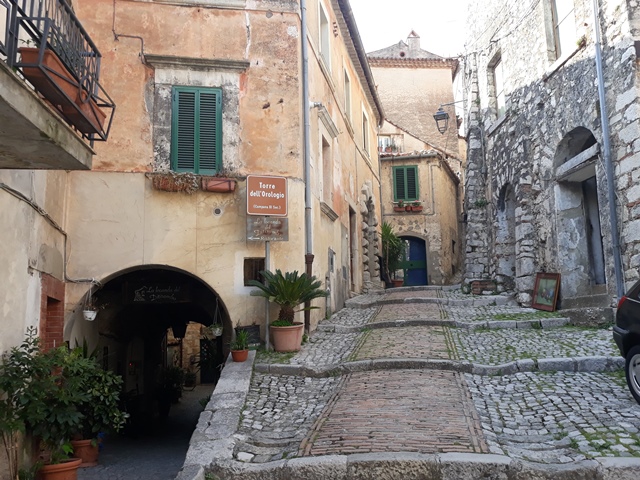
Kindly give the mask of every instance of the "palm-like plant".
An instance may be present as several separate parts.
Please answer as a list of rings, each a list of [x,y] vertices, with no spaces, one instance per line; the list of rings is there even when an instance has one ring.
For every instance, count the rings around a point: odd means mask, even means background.
[[[403,242],[395,233],[392,226],[388,222],[383,222],[381,230],[381,236],[383,259],[383,265],[384,273],[389,280],[391,280],[391,276],[395,274],[403,257]]]
[[[322,283],[313,276],[309,276],[305,273],[300,274],[296,271],[283,273],[278,268],[275,273],[268,271],[261,271],[260,274],[264,279],[264,283],[254,280],[250,281],[248,285],[257,287],[259,290],[251,292],[251,295],[264,297],[280,306],[278,321],[292,325],[295,313],[295,307],[301,304],[314,299],[328,296],[327,292],[320,288]],[[309,307],[310,310],[319,307]]]

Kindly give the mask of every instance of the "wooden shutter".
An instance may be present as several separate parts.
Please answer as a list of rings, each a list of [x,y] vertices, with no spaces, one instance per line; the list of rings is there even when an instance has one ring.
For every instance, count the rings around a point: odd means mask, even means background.
[[[181,172],[192,172],[202,174],[215,174],[221,169],[222,142],[221,127],[221,90],[209,88],[174,87],[173,96],[172,119],[171,162],[173,170]]]
[[[394,201],[403,200],[407,201],[418,200],[419,195],[417,166],[399,166],[393,168],[394,184]]]

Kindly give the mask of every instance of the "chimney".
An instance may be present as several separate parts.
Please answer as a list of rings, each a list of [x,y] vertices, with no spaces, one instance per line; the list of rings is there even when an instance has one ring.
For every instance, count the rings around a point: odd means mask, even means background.
[[[411,31],[411,32],[407,38],[407,42],[409,49],[410,56],[413,56],[419,53],[421,49],[420,44],[420,37],[415,31]]]

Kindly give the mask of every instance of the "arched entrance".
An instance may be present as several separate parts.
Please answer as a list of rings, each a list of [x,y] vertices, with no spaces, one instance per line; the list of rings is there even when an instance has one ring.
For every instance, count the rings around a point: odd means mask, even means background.
[[[400,267],[404,272],[404,286],[419,286],[428,284],[426,243],[425,240],[416,237],[406,236],[399,237],[405,243],[405,249],[404,260],[400,263]]]
[[[496,279],[498,283],[502,285],[503,289],[508,291],[515,289],[516,265],[516,251],[515,220],[516,200],[515,193],[509,183],[502,187],[497,203],[496,222],[495,230],[496,234],[495,246],[496,262]]]
[[[228,312],[218,295],[198,278],[186,272],[164,266],[145,266],[116,273],[105,280],[99,289],[94,288],[93,303],[99,307],[99,312],[94,322],[76,322],[70,339],[84,339],[97,354],[105,369],[114,371],[123,377],[128,411],[132,417],[131,425],[134,430],[144,429],[157,419],[168,414],[170,405],[182,391],[181,376],[191,383],[215,383],[224,360],[232,330]],[[214,332],[216,326],[220,327],[221,332]]]
[[[597,286],[605,284],[604,250],[601,229],[596,171],[599,147],[591,131],[583,127],[578,127],[567,134],[558,145],[554,161],[556,179],[558,187],[556,191],[557,256],[562,278],[561,290],[563,299],[586,297],[606,292]],[[565,309],[572,306],[570,301],[562,304]]]

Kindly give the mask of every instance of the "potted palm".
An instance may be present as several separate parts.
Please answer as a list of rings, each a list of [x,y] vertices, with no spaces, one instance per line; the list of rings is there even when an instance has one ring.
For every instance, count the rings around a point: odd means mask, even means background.
[[[234,362],[243,362],[247,360],[248,356],[248,348],[249,332],[245,330],[237,330],[235,339],[230,345],[231,354]]]
[[[322,283],[313,276],[309,276],[305,273],[301,274],[296,271],[283,273],[278,268],[275,273],[267,270],[259,272],[264,279],[264,283],[254,280],[250,281],[248,285],[257,287],[259,290],[251,292],[251,295],[264,297],[270,301],[279,305],[280,309],[277,320],[271,323],[270,330],[275,351],[281,352],[300,351],[302,340],[304,324],[299,322],[294,322],[296,309],[299,305],[317,298],[329,296],[327,292],[320,288]],[[313,306],[308,309],[319,308]],[[304,308],[297,311],[304,311]]]

